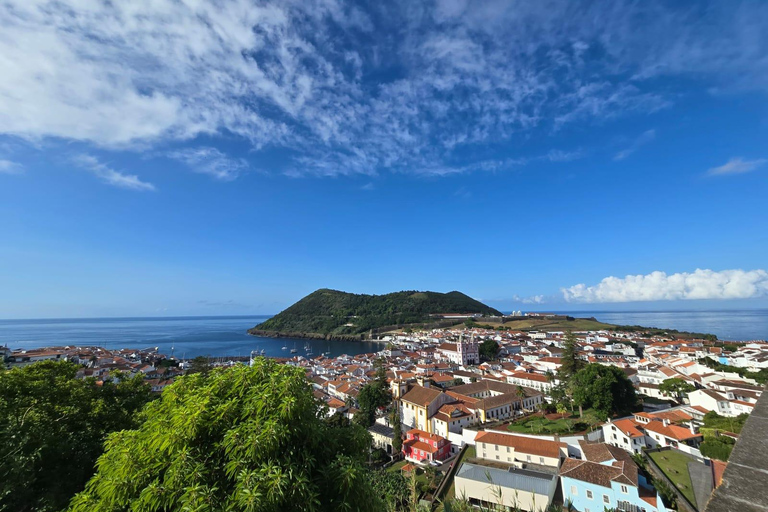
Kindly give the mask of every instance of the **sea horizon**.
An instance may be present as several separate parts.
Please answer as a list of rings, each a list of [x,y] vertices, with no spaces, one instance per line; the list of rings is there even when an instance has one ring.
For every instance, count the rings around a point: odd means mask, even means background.
[[[194,316],[178,316],[10,319],[0,320],[0,345],[6,345],[12,349],[30,349],[49,346],[100,346],[111,349],[130,348],[137,349],[157,347],[160,352],[169,355],[191,357],[202,355],[221,357],[246,356],[255,350],[271,357],[291,357],[290,349],[297,349],[296,355],[306,355],[308,346],[314,356],[325,352],[334,357],[343,354],[353,355],[378,351],[382,345],[378,342],[332,341],[250,336],[247,331],[273,315],[216,315]],[[622,325],[633,325],[714,334],[722,341],[748,341],[768,339],[768,309],[720,309],[715,310],[615,311],[541,311],[573,316],[594,317],[603,322]]]

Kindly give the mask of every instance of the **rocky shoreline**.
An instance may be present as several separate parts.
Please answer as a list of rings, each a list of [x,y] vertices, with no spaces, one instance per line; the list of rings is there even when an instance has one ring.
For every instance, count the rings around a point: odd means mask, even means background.
[[[249,329],[247,334],[254,336],[277,338],[291,338],[336,341],[354,341],[358,342],[363,341],[377,341],[379,340],[368,339],[364,334],[348,335],[338,335],[318,333],[297,332],[283,331],[277,331],[254,329]]]

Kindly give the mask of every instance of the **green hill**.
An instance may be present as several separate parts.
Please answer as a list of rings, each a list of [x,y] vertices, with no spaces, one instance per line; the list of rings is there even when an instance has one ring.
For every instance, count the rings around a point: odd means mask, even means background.
[[[398,326],[435,321],[430,315],[442,313],[477,313],[485,315],[501,315],[500,312],[458,291],[453,291],[448,293],[409,291],[404,291],[381,295],[354,294],[328,289],[320,289],[305,297],[277,315],[250,330],[249,334],[317,337],[360,338],[371,330],[389,326]]]

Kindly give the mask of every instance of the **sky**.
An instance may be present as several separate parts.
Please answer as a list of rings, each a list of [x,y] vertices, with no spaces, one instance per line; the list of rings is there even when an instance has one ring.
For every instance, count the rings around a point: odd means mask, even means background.
[[[462,291],[504,311],[768,308],[768,3],[755,1],[674,2],[609,0],[592,2],[463,0],[370,2],[334,0],[229,1],[145,0],[109,3],[97,0],[10,0],[0,4],[0,306],[0,318],[273,314],[320,287],[375,294],[401,290]]]

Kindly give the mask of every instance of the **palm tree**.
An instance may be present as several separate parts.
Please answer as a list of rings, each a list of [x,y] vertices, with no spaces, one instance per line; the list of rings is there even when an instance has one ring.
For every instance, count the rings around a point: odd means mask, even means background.
[[[519,400],[520,398],[520,409],[523,410],[523,401],[526,397],[526,393],[524,388],[520,385],[518,385],[515,391],[515,395]]]

